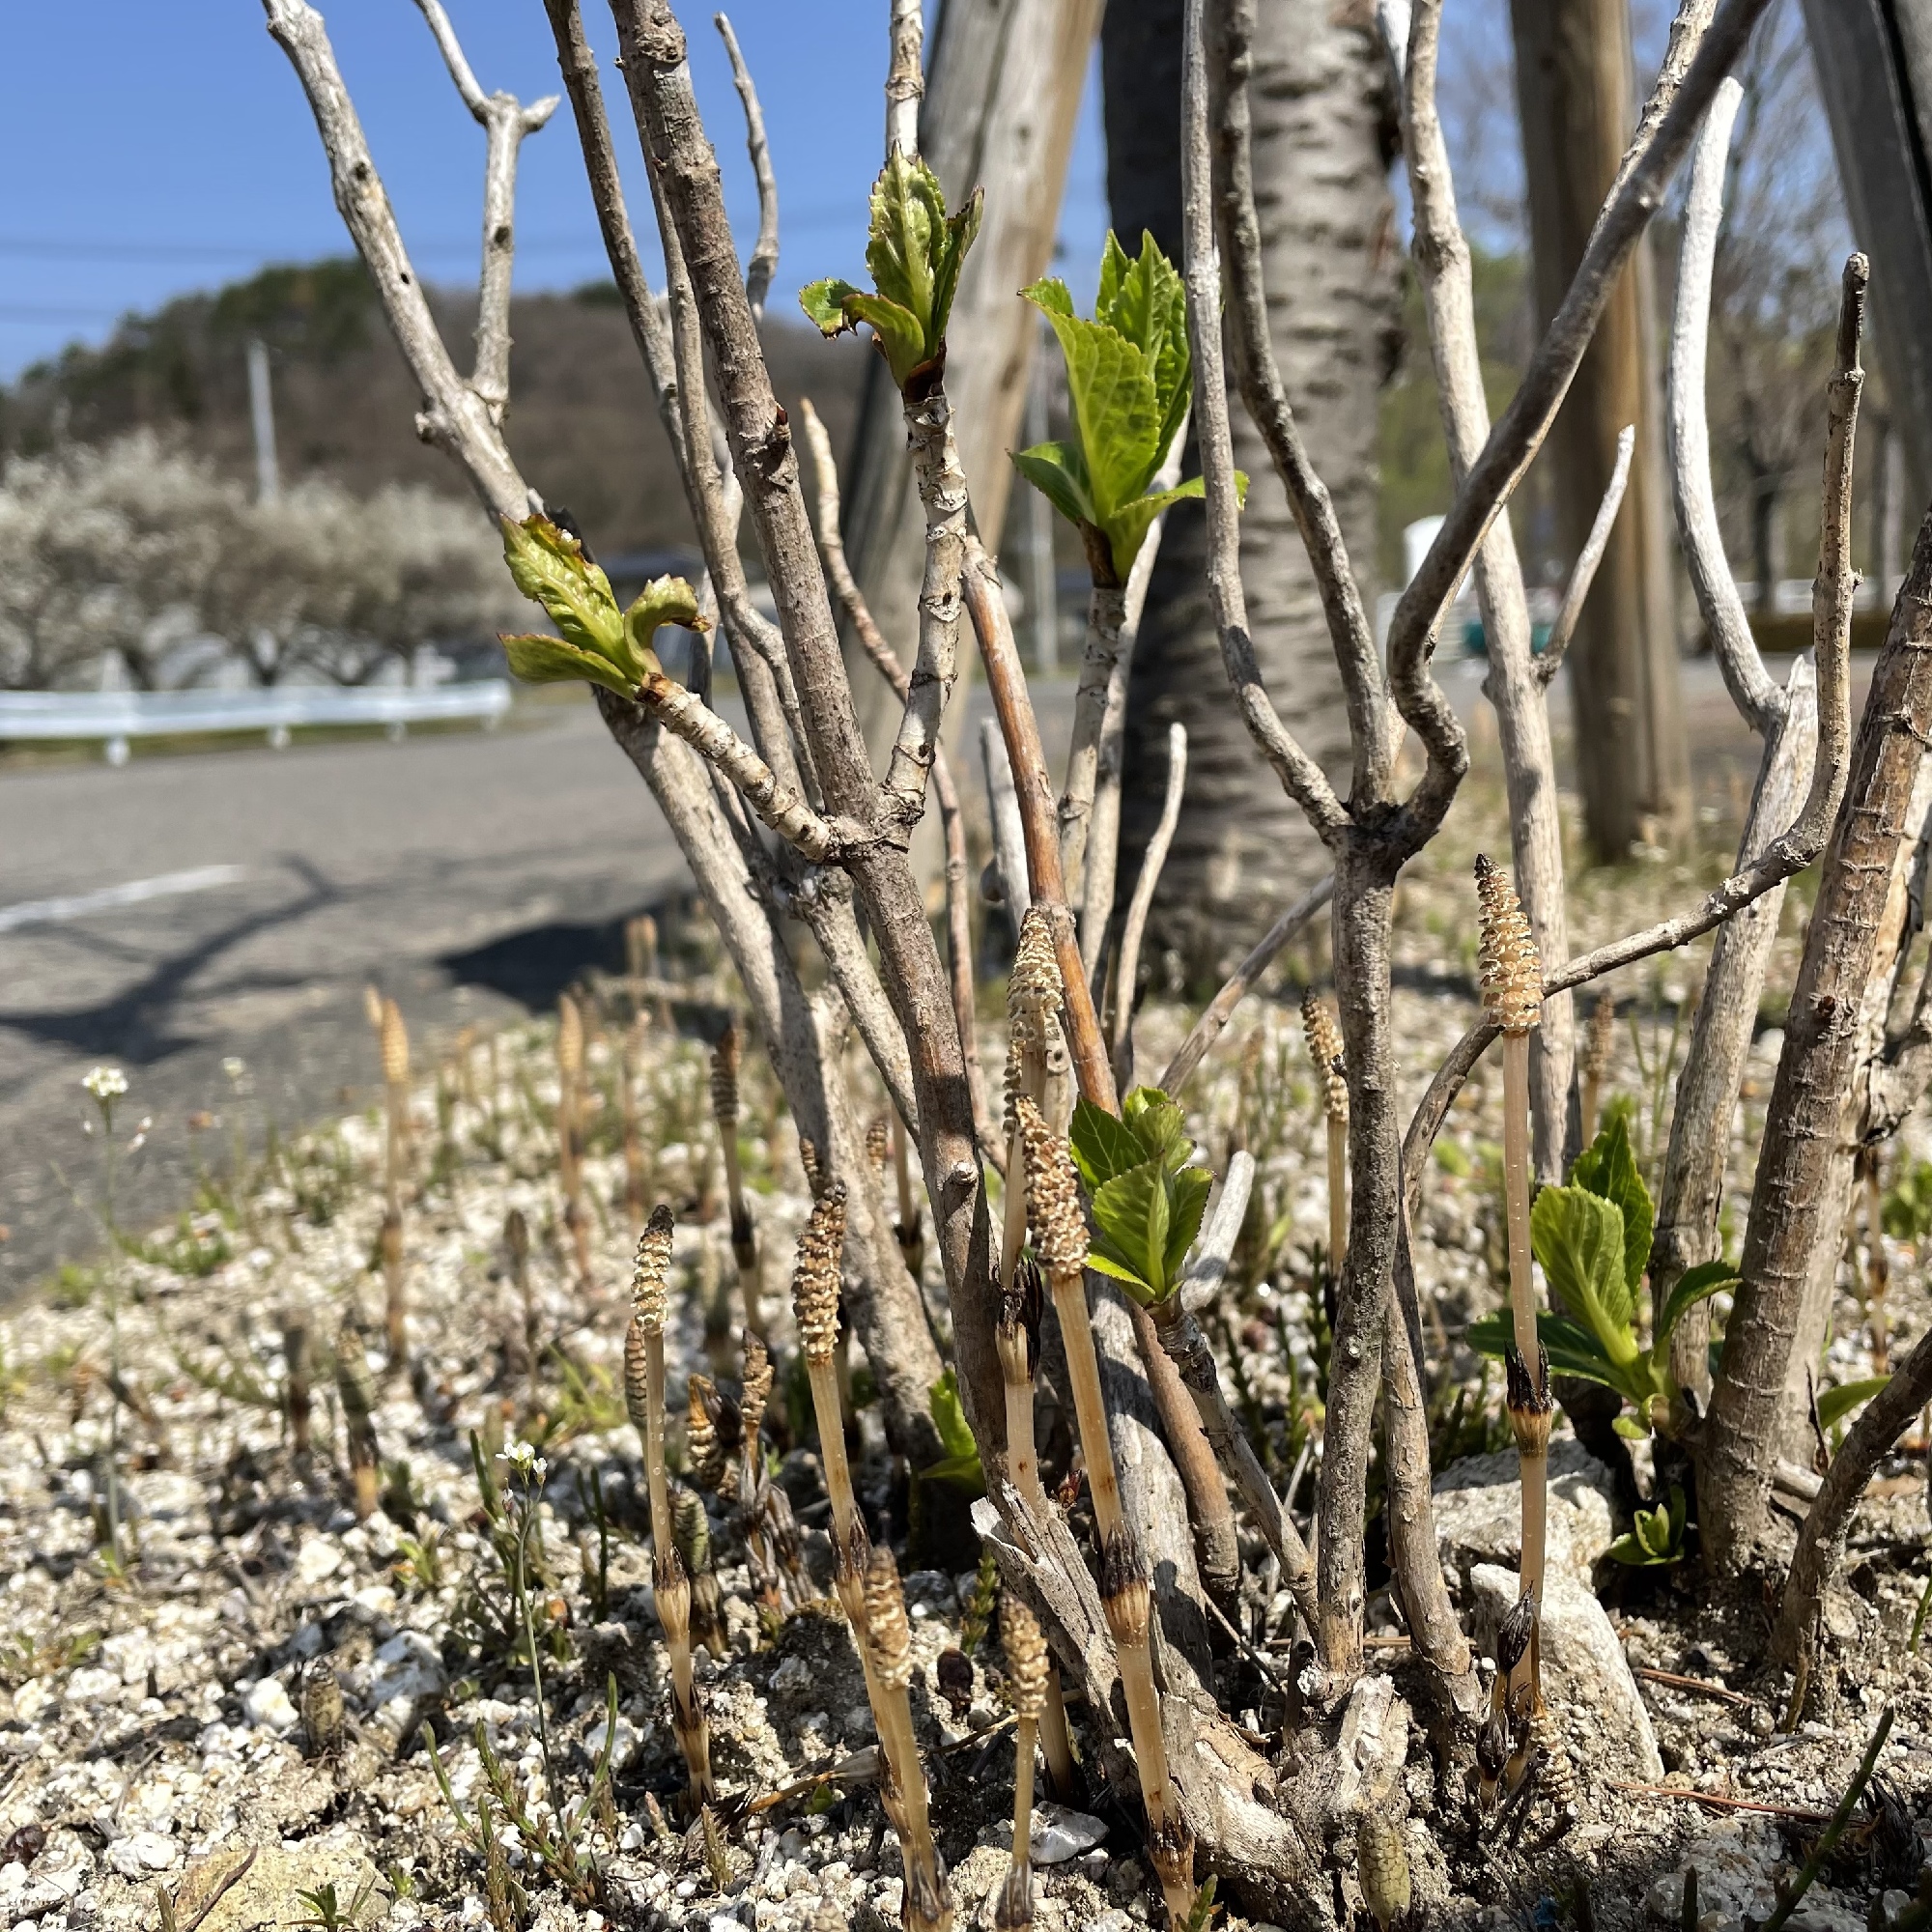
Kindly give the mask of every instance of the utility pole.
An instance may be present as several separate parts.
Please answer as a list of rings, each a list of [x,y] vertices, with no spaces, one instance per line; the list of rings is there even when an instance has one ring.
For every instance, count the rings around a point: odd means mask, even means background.
[[[1587,534],[1611,473],[1622,428],[1636,424],[1636,452],[1627,495],[1570,651],[1577,764],[1589,841],[1600,860],[1619,861],[1653,829],[1670,833],[1689,823],[1690,790],[1666,522],[1655,317],[1646,314],[1648,261],[1641,253],[1621,277],[1548,439],[1562,549],[1574,560]],[[1634,80],[1627,0],[1512,0],[1517,80],[1530,213],[1536,304],[1543,325],[1554,315],[1576,270],[1634,124]]]
[[[251,420],[256,467],[258,502],[270,505],[279,501],[280,489],[269,356],[265,343],[259,336],[248,339],[247,359]]]

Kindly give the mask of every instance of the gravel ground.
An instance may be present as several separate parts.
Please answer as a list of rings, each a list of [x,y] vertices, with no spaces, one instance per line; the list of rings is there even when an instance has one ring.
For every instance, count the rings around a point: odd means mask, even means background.
[[[536,1024],[468,1044],[416,1085],[403,1260],[411,1297],[408,1366],[388,1375],[380,1328],[383,1125],[372,1113],[326,1123],[231,1183],[210,1180],[186,1216],[0,1320],[0,1924],[84,1927],[435,1926],[880,1927],[898,1921],[900,1862],[871,1778],[872,1721],[844,1623],[823,1603],[761,1632],[742,1553],[721,1511],[711,1521],[725,1634],[700,1664],[721,1800],[712,1834],[684,1815],[636,1442],[620,1397],[629,1251],[613,1027],[591,1037],[591,1284],[578,1285],[556,1186],[554,1031]],[[1577,1823],[1559,1837],[1541,1800],[1520,1844],[1482,1830],[1417,1727],[1401,1789],[1418,1905],[1431,1923],[1612,1927],[1680,1922],[1683,1868],[1697,1865],[1702,1932],[1769,1913],[1774,1877],[1804,1857],[1885,1705],[1895,1711],[1882,1787],[1795,1923],[1850,1932],[1887,1889],[1913,1890],[1932,1821],[1932,1666],[1907,1649],[1928,1555],[1924,1443],[1905,1444],[1859,1520],[1833,1630],[1848,1663],[1820,1721],[1779,1731],[1788,1684],[1756,1671],[1764,1597],[1706,1598],[1694,1567],[1627,1572],[1582,1553],[1630,1667],[1643,1701],[1669,1789],[1772,1807],[1729,1810],[1619,1785],[1645,1781],[1575,1713]],[[1249,1147],[1261,1178],[1214,1342],[1280,1482],[1316,1428],[1324,1336],[1316,1244],[1325,1225],[1320,1115],[1292,1002],[1246,1008],[1187,1097],[1211,1163]],[[1008,1861],[1012,1770],[1009,1712],[985,1581],[932,1510],[905,1579],[914,1631],[914,1705],[962,1925],[980,1923]],[[1416,1236],[1438,1403],[1437,1464],[1507,1444],[1494,1389],[1460,1338],[1498,1298],[1497,1074],[1482,1067],[1450,1117]],[[727,1317],[736,1290],[699,1045],[652,1020],[639,1058],[647,1195],[679,1208],[670,1406],[694,1371],[736,1377]],[[1410,1104],[1471,1011],[1465,850],[1445,844],[1400,893],[1398,1021]],[[1155,1922],[1135,1817],[1093,1790],[1047,1820],[1038,1924],[1117,1928]],[[794,1132],[762,1067],[749,1065],[743,1136],[778,1361],[794,1354],[783,1284],[808,1200]],[[1639,1156],[1656,1157],[1674,1048],[1701,963],[1697,954],[1626,975],[1612,1089],[1631,1096]],[[1279,1750],[1288,1605],[1251,1581],[1246,1648],[1217,1659],[1222,1707]],[[1685,902],[1721,860],[1595,874],[1573,909],[1580,945]],[[357,1520],[333,1361],[364,1352],[373,1390],[382,1507]],[[857,1478],[874,1520],[907,1521],[906,1477],[888,1454],[860,1373]],[[779,1465],[815,1577],[831,1572],[816,1457],[793,1446]],[[1753,1051],[1735,1138],[1744,1178],[1780,1044],[1768,1023]],[[1892,1244],[1895,1348],[1928,1320],[1916,1248]],[[307,1334],[315,1393],[310,1449],[291,1439],[289,1331]],[[1864,1321],[1847,1293],[1827,1370],[1835,1382],[1870,1372]],[[1416,1698],[1383,1577],[1370,1611],[1378,1662]],[[1154,1005],[1138,1032],[1143,1074],[1158,1071],[1188,1015]],[[1304,1901],[1311,1924],[1359,1904],[1344,1844],[1334,1892]],[[530,1229],[527,1307],[504,1240],[512,1208]],[[506,1554],[527,1528],[527,1618]],[[782,1380],[772,1413],[781,1439],[804,1410]],[[113,1122],[123,1156],[143,1101],[137,1086]],[[1788,982],[1802,913],[1795,895],[1777,973]],[[555,1802],[577,1836],[579,1869],[558,1850]],[[1088,1713],[1074,1709],[1076,1746],[1096,1762]],[[1321,970],[1314,953],[1286,962],[1288,982]],[[699,961],[694,994],[729,997]],[[1898,1161],[1925,1152],[1916,1122]]]

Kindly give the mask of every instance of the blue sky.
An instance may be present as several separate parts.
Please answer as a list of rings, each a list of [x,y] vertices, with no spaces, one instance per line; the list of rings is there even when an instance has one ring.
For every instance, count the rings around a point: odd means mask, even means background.
[[[306,100],[254,0],[63,0],[56,6],[0,8],[0,382],[71,340],[101,341],[120,314],[247,274],[267,262],[309,259],[347,248]],[[882,149],[887,0],[740,0],[728,10],[763,101],[781,193],[782,295],[824,272],[855,275],[862,266],[865,199]],[[468,281],[476,273],[483,133],[461,105],[412,0],[320,0],[337,54],[420,273],[430,280]],[[566,288],[606,273],[567,106],[525,147],[519,204],[519,287]],[[446,0],[481,86],[531,98],[558,90],[554,46],[540,0]],[[727,65],[705,6],[680,7],[692,43],[694,71],[744,246],[756,231],[755,200]],[[1106,223],[1101,138],[1091,75],[1062,224],[1072,262],[1095,261]],[[585,0],[591,43],[607,61],[615,43],[607,8]],[[636,152],[618,75],[606,82],[620,152]],[[648,231],[648,197],[633,165],[632,211]],[[64,84],[83,69],[84,89]]]

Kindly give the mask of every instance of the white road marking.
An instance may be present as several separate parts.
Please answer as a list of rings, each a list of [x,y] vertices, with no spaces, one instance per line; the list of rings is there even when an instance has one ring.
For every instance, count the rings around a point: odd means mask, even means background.
[[[0,908],[0,934],[32,925],[65,923],[96,913],[162,897],[193,894],[235,883],[245,875],[245,868],[236,865],[216,865],[150,877],[84,894],[21,902]]]

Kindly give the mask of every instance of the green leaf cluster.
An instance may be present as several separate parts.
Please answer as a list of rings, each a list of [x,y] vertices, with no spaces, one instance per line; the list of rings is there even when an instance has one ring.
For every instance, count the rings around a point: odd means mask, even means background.
[[[1531,1209],[1531,1243],[1553,1295],[1571,1314],[1539,1311],[1538,1329],[1554,1374],[1581,1377],[1616,1389],[1647,1423],[1676,1393],[1669,1367],[1669,1337],[1690,1309],[1736,1282],[1737,1268],[1719,1260],[1686,1270],[1655,1315],[1648,1348],[1637,1332],[1637,1296],[1647,1267],[1655,1222],[1655,1210],[1630,1144],[1627,1120],[1619,1113],[1573,1164],[1568,1185],[1542,1188]],[[1514,1335],[1508,1313],[1502,1310],[1472,1325],[1468,1339],[1480,1351],[1501,1356]]]
[[[501,638],[514,675],[528,683],[588,681],[629,696],[660,667],[654,648],[655,632],[666,623],[702,630],[696,592],[684,579],[668,577],[650,581],[628,610],[620,610],[606,574],[584,555],[580,540],[544,517],[535,514],[522,522],[503,518],[505,557],[517,588],[542,606],[563,636],[505,635]]]
[[[1658,1567],[1678,1564],[1686,1553],[1686,1533],[1688,1529],[1688,1504],[1683,1487],[1673,1484],[1664,1504],[1654,1510],[1636,1509],[1634,1514],[1634,1530],[1614,1540],[1606,1552],[1613,1560],[1631,1567]]]
[[[1094,315],[1079,317],[1064,281],[1045,277],[1023,292],[1053,327],[1065,359],[1074,436],[1070,441],[1049,441],[1012,455],[1014,465],[1088,539],[1091,555],[1098,539],[1118,582],[1124,582],[1153,519],[1175,501],[1205,494],[1199,476],[1168,491],[1148,495],[1184,418],[1191,390],[1191,365],[1182,280],[1150,235],[1144,234],[1139,258],[1129,258],[1110,231],[1105,244]],[[1236,474],[1237,490],[1245,497],[1246,477]]]
[[[959,1485],[975,1496],[985,1493],[984,1472],[977,1443],[964,1415],[955,1370],[949,1366],[928,1391],[928,1408],[945,1453],[940,1460],[919,1472],[922,1481],[942,1481]]]
[[[1118,1118],[1087,1099],[1077,1105],[1068,1130],[1071,1153],[1090,1196],[1094,1234],[1088,1265],[1119,1281],[1143,1305],[1164,1300],[1178,1290],[1187,1256],[1199,1232],[1212,1184],[1211,1174],[1192,1162],[1193,1147],[1181,1108],[1157,1088],[1141,1087],[1128,1094]]]
[[[875,287],[869,292],[834,277],[814,281],[800,292],[804,311],[828,338],[867,323],[901,391],[943,367],[944,338],[964,258],[980,228],[983,198],[977,189],[961,209],[949,214],[939,180],[921,158],[909,159],[895,147],[872,188],[867,260]]]

